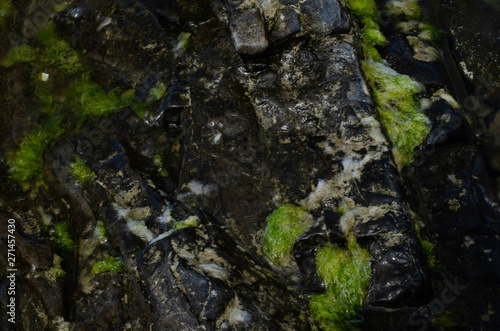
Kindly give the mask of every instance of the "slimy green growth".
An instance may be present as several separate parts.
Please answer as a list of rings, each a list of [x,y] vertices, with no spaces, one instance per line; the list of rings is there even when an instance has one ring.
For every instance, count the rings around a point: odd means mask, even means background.
[[[312,316],[319,324],[322,329],[327,330],[345,330],[354,329],[349,321],[354,319],[363,305],[367,291],[371,275],[371,257],[367,250],[363,249],[356,243],[355,239],[349,239],[349,243],[347,248],[342,248],[332,245],[325,246],[319,249],[316,256],[317,274],[327,288],[326,293],[312,295],[309,302],[309,306]]]
[[[153,164],[158,168],[158,172],[161,176],[166,177],[167,177],[169,176],[169,172],[164,168],[163,159],[161,155],[159,154],[157,154],[153,156]]]
[[[409,76],[400,74],[382,63],[368,60],[363,62],[362,66],[367,80],[372,89],[373,96],[376,107],[379,113],[381,122],[384,127],[389,138],[393,145],[393,152],[396,162],[400,168],[412,162],[415,156],[414,148],[422,143],[430,130],[429,125],[429,120],[422,112],[423,108],[419,96],[423,89],[422,85],[412,80]]]
[[[102,221],[98,221],[94,230],[94,237],[95,237],[101,242],[106,242],[107,240],[106,229],[104,224]]]
[[[312,223],[312,218],[304,208],[289,204],[285,204],[272,212],[267,218],[267,225],[264,233],[263,250],[266,256],[276,265],[283,266],[289,262],[293,246],[298,238]]]
[[[106,273],[106,272],[111,273],[121,273],[123,270],[123,262],[121,258],[119,257],[109,257],[104,260],[96,262],[92,267],[92,274],[96,275]]]
[[[421,240],[421,244],[426,261],[427,265],[431,270],[435,270],[439,265],[439,262],[436,256],[436,252],[434,244],[426,240]]]
[[[76,155],[75,158],[76,161],[70,165],[74,175],[77,179],[77,183],[82,183],[88,180],[89,179],[96,177],[96,174],[90,170],[90,169],[86,164],[80,157],[81,156]]]

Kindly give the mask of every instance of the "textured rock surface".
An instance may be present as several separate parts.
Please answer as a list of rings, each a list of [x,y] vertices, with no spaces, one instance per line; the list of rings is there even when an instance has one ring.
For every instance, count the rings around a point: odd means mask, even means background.
[[[0,116],[2,144],[0,178],[7,188],[0,196],[2,255],[0,259],[1,287],[5,288],[7,218],[16,218],[18,324],[12,326],[2,314],[2,330],[115,329],[150,330],[307,330],[319,327],[309,311],[309,295],[325,293],[326,288],[317,275],[315,257],[319,247],[332,244],[344,249],[352,239],[370,253],[372,273],[360,319],[352,324],[363,329],[494,329],[499,326],[499,215],[487,182],[484,163],[460,105],[452,98],[446,69],[432,43],[420,34],[415,21],[386,23],[382,32],[397,31],[379,51],[389,66],[423,84],[421,95],[431,131],[419,147],[416,162],[398,171],[360,66],[363,57],[357,20],[336,0],[278,1],[121,1],[74,0],[54,18],[59,35],[70,41],[93,80],[113,93],[132,89],[138,102],[147,102],[143,114],[132,105],[117,109],[109,118],[91,118],[70,128],[43,152],[43,185],[19,185],[9,178],[8,159],[24,138],[48,117],[40,103],[40,83],[32,79],[39,69],[24,63],[0,67],[7,80],[0,82],[0,96],[9,106]],[[302,207],[311,224],[293,245],[288,265],[274,265],[262,252],[267,215],[284,203]],[[22,1],[8,26],[18,34],[27,21],[23,15],[29,1]],[[88,166],[88,179],[80,181],[72,169],[77,160]],[[54,68],[48,68],[51,77],[65,77]],[[113,260],[115,268],[97,269]],[[150,97],[161,86],[158,100]],[[6,309],[2,293],[1,310]]]

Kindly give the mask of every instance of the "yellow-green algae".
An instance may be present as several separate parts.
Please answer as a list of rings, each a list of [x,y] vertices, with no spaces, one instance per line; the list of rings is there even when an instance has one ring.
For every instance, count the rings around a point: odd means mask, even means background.
[[[76,244],[72,237],[70,233],[70,221],[59,223],[54,226],[51,232],[56,243],[62,248],[68,251],[74,251],[76,248]]]
[[[103,221],[98,221],[95,227],[94,232],[94,237],[100,241],[101,242],[106,242],[107,240],[106,229],[104,224]]]
[[[324,246],[318,250],[316,257],[317,274],[327,288],[326,293],[311,295],[309,305],[312,317],[316,320],[320,327],[325,330],[345,330],[354,329],[351,322],[359,314],[364,302],[371,276],[371,257],[368,251],[360,247],[356,242],[354,238],[349,238],[347,249],[332,245]]]
[[[32,46],[26,45],[19,45],[11,48],[2,61],[2,65],[7,67],[19,63],[28,63],[35,60],[38,54],[38,50]]]
[[[436,253],[435,245],[430,242],[426,240],[421,240],[421,244],[426,261],[426,263],[430,270],[434,270],[439,267],[439,262],[437,258]]]
[[[169,176],[169,172],[164,168],[163,159],[161,155],[159,154],[155,154],[153,157],[153,164],[158,168],[158,172],[161,176],[166,177],[168,177]]]
[[[378,23],[380,20],[380,13],[374,0],[347,0],[347,3],[356,17],[362,22],[363,26],[361,38],[364,52],[366,57],[378,61],[383,61],[378,51],[374,46],[384,46],[386,43],[386,38],[381,32]]]
[[[274,210],[267,218],[267,223],[264,234],[263,247],[263,251],[268,258],[276,265],[283,266],[289,262],[293,246],[298,238],[312,223],[312,218],[308,212],[303,207],[299,207],[291,204],[285,204]]]
[[[409,76],[400,74],[389,67],[379,62],[368,60],[362,63],[362,67],[368,82],[371,87],[375,105],[379,113],[381,123],[384,127],[387,135],[393,145],[393,152],[396,162],[400,167],[409,164],[413,161],[416,154],[414,149],[423,142],[430,130],[430,120],[422,113],[423,107],[420,98],[420,94],[423,90],[423,86],[412,79]]]
[[[90,169],[87,165],[80,157],[81,156],[76,155],[75,158],[76,161],[74,163],[70,164],[70,166],[76,178],[78,183],[82,183],[88,180],[89,179],[96,177],[96,174],[90,170]]]
[[[107,116],[117,110],[130,105],[134,110],[147,108],[153,102],[139,103],[135,99],[133,90],[121,91],[117,90],[105,91],[86,74],[77,52],[71,49],[67,42],[58,38],[55,32],[55,27],[53,23],[49,23],[39,31],[36,42],[39,48],[28,45],[13,47],[2,60],[2,65],[7,67],[19,63],[24,63],[32,67],[33,77],[35,84],[35,101],[38,105],[42,114],[41,119],[42,124],[30,132],[25,133],[24,139],[17,149],[8,153],[8,162],[10,169],[11,178],[20,183],[27,183],[36,178],[36,184],[43,183],[42,179],[43,165],[43,155],[49,146],[65,132],[86,123],[89,119]],[[46,74],[45,81],[40,78],[40,72],[49,72],[56,71],[58,78],[67,81],[67,88],[54,92],[50,74]],[[149,99],[158,100],[166,89],[159,85],[151,91]]]
[[[95,262],[92,267],[92,274],[97,275],[97,274],[110,273],[121,273],[123,270],[123,262],[121,258],[119,257],[109,257],[104,260]]]
[[[397,164],[400,169],[413,161],[416,155],[414,149],[423,142],[430,130],[430,120],[422,113],[423,107],[419,95],[424,91],[423,86],[406,75],[400,74],[386,65],[375,46],[382,46],[387,42],[378,25],[380,14],[374,0],[346,0],[354,15],[364,24],[362,35],[362,44],[365,56],[362,66],[367,81],[371,88],[376,108],[379,114],[381,123],[392,145],[392,150]],[[391,1],[389,5],[392,14],[398,16],[400,9],[409,10],[408,17],[420,16],[420,8],[417,1]]]

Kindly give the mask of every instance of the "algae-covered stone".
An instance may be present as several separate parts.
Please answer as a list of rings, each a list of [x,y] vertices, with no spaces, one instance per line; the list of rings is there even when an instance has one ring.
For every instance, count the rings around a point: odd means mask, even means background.
[[[298,237],[312,224],[312,218],[303,208],[288,204],[280,207],[273,211],[267,218],[267,223],[264,235],[263,250],[266,255],[274,264],[283,266],[289,263],[291,259],[290,255],[294,244]]]
[[[323,247],[318,250],[316,258],[317,272],[327,289],[327,293],[311,295],[309,305],[312,317],[318,321],[321,327],[326,330],[347,329],[352,328],[349,321],[354,319],[359,312],[364,303],[365,298],[370,280],[371,270],[371,258],[369,253],[364,249],[360,248],[356,242],[351,239],[346,249],[331,245]]]
[[[372,88],[373,97],[380,115],[381,121],[389,138],[393,144],[393,151],[397,162],[400,168],[412,162],[415,156],[414,149],[423,142],[430,130],[428,118],[422,112],[423,108],[419,96],[423,90],[423,86],[412,79],[409,76],[400,74],[384,64],[372,61],[364,61],[363,68],[368,81]]]

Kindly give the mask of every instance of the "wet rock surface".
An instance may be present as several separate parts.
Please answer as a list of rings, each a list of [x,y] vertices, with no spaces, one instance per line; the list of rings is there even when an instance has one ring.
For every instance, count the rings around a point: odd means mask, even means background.
[[[134,90],[136,100],[145,102],[157,86],[163,86],[160,98],[147,104],[144,114],[127,105],[107,118],[92,118],[64,134],[48,148],[43,157],[43,185],[22,188],[9,178],[8,153],[2,151],[1,179],[9,188],[0,194],[2,253],[6,248],[7,219],[16,218],[18,324],[12,325],[2,316],[2,330],[70,329],[193,330],[306,330],[319,328],[309,309],[309,296],[327,290],[316,273],[316,253],[321,246],[334,245],[344,248],[354,239],[370,253],[372,273],[359,321],[352,322],[361,329],[494,329],[499,326],[499,218],[494,192],[489,192],[486,166],[461,107],[448,92],[451,88],[443,62],[414,31],[397,31],[379,51],[390,67],[422,83],[431,132],[417,149],[418,156],[414,163],[398,170],[359,63],[363,58],[354,17],[348,16],[349,10],[335,0],[190,2],[73,0],[54,17],[57,31],[78,51],[92,78],[103,87]],[[2,147],[12,151],[42,112],[32,96],[24,100],[16,96],[29,90],[31,73],[23,64],[0,69],[12,79],[1,82],[1,97],[9,103],[8,111],[0,113]],[[294,243],[289,264],[277,266],[262,251],[267,215],[286,203],[308,210],[311,225]],[[3,290],[7,287],[5,253],[0,260]],[[75,163],[85,163],[87,175],[83,180],[75,171]]]

